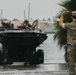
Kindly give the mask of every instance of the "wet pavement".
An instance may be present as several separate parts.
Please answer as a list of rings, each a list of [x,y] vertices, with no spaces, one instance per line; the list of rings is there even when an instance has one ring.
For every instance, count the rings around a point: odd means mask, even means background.
[[[49,63],[37,65],[36,66],[34,65],[26,65],[28,66],[24,65],[22,64],[24,63],[15,63],[12,65],[0,66],[0,75],[69,75],[68,72],[68,64],[64,63],[59,63],[53,64],[55,63]]]

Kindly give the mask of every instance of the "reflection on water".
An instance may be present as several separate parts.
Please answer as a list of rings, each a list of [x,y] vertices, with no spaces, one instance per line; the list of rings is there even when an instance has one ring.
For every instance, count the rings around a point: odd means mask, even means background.
[[[44,51],[44,63],[65,63],[64,56],[64,49],[60,49],[58,45],[57,46],[57,41],[54,41],[53,38],[54,34],[47,34],[48,37],[47,40],[44,41],[43,44],[39,45],[41,46],[36,49],[43,49]]]

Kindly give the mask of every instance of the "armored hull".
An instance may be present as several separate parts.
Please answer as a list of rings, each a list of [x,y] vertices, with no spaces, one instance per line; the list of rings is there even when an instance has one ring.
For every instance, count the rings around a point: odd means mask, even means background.
[[[24,62],[26,64],[37,64],[44,63],[44,54],[43,50],[39,49],[40,50],[36,50],[36,47],[40,45],[41,43],[47,39],[47,35],[45,33],[37,31],[27,31],[17,30],[13,29],[15,30],[9,29],[11,30],[6,29],[8,30],[1,30],[0,33],[0,43],[2,46],[0,49],[0,64],[12,64],[14,62]]]

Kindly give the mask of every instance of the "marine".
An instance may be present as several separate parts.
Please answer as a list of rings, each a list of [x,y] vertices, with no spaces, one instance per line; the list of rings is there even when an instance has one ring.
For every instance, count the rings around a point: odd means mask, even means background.
[[[32,30],[32,26],[29,22],[29,20],[25,19],[21,26],[21,28],[26,30],[27,31]]]
[[[75,67],[75,63],[76,51],[76,11],[73,11],[71,14],[72,20],[74,20],[70,23],[66,22],[68,23],[64,23],[64,16],[66,13],[67,15],[69,11],[65,10],[61,13],[59,24],[62,28],[67,29],[67,55],[68,63],[69,71],[69,75],[76,75]]]

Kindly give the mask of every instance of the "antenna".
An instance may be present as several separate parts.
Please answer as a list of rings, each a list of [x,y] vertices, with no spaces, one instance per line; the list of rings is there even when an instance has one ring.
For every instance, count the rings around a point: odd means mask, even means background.
[[[30,2],[29,4],[28,15],[28,21],[30,18]]]

